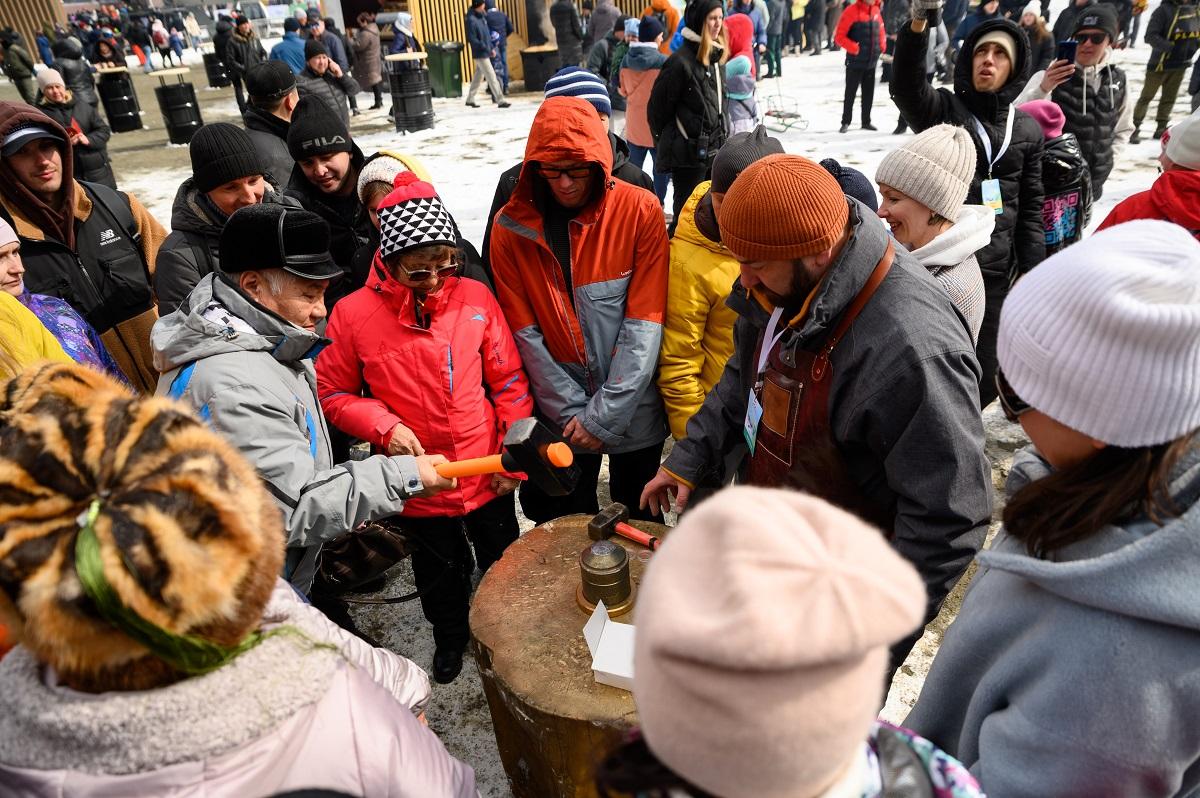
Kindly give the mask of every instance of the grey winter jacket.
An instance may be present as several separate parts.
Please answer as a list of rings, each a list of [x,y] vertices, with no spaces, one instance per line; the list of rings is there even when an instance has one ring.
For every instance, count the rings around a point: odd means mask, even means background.
[[[1200,563],[1200,450],[1193,449],[1172,472],[1170,494],[1182,514],[1159,527],[1145,517],[1104,529],[1090,539],[1065,548],[1049,560],[1031,557],[1023,544],[1001,531],[991,548],[979,555],[980,566],[957,618],[947,632],[918,702],[904,724],[967,764],[990,798],[1117,796],[1126,798],[1200,795],[1200,602],[1195,601]],[[1031,448],[1017,454],[1006,490],[1011,495],[1050,470]]]
[[[343,124],[349,129],[350,122],[349,95],[358,93],[358,84],[353,78],[346,74],[336,78],[328,69],[323,75],[316,75],[307,65],[296,77],[297,89],[301,97],[312,95],[320,98],[342,117]]]
[[[616,21],[620,18],[622,12],[615,5],[612,0],[599,0],[596,5],[588,22],[587,30],[583,38],[582,47],[582,53],[591,53],[593,46],[606,38],[613,32]]]
[[[174,312],[181,306],[200,279],[218,268],[220,235],[227,217],[204,199],[191,178],[187,178],[179,187],[172,207],[171,232],[160,246],[153,281],[160,317]],[[300,208],[300,202],[284,195],[277,185],[267,176],[267,190],[263,198],[263,203],[278,203]]]
[[[252,141],[270,176],[278,185],[286,186],[291,177],[295,164],[288,149],[286,140],[290,122],[253,106],[249,103],[243,115],[243,126]]]
[[[282,510],[289,539],[284,577],[304,593],[311,587],[322,544],[349,532],[368,521],[401,513],[405,500],[424,489],[413,457],[374,456],[362,461],[333,464],[331,457],[328,430],[318,402],[313,359],[327,341],[314,333],[295,326],[254,304],[214,273],[203,277],[179,311],[158,320],[150,334],[155,367],[162,373],[156,393],[184,400],[254,464]],[[241,322],[226,325],[203,317],[214,302]],[[243,322],[256,332],[239,331]]]
[[[782,35],[785,27],[790,20],[790,4],[784,0],[769,0],[767,7],[769,15],[769,21],[766,25],[766,31],[768,36],[775,36]]]
[[[991,514],[990,468],[983,450],[983,429],[978,407],[979,366],[966,324],[936,280],[900,246],[888,274],[831,356],[833,375],[829,408],[831,431],[852,479],[872,505],[895,508],[892,546],[914,564],[924,579],[932,613],[957,581],[983,543]],[[749,393],[755,381],[756,353],[770,314],[736,282],[726,305],[739,314],[734,327],[735,350],[718,383],[686,425],[686,437],[675,444],[663,467],[692,484],[720,483],[722,460],[740,444]],[[800,348],[816,352],[884,254],[889,234],[876,215],[856,200],[849,199],[853,233],[838,260],[832,264],[800,328],[783,334],[780,353]]]
[[[582,22],[578,9],[571,0],[556,0],[549,8],[549,19],[555,31],[561,66],[578,66],[583,60],[583,38],[584,34]],[[593,29],[594,22],[588,28]]]

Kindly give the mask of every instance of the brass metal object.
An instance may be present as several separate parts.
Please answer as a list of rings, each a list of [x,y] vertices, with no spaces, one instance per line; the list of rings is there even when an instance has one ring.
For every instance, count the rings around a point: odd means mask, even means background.
[[[576,592],[577,603],[589,615],[601,600],[605,603],[610,618],[625,614],[633,607],[634,593],[630,577],[629,557],[625,549],[620,545],[608,540],[595,541],[580,553],[581,581]]]

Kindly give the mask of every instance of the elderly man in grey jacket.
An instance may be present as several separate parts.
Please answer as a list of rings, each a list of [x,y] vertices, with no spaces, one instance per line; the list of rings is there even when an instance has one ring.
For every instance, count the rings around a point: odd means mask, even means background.
[[[750,452],[740,468],[744,483],[803,489],[852,511],[880,528],[895,548],[917,567],[927,586],[930,619],[982,545],[991,514],[991,488],[978,403],[979,366],[965,321],[929,273],[910,254],[892,244],[880,219],[864,205],[845,196],[835,179],[818,164],[796,155],[772,155],[745,168],[724,197],[717,214],[722,241],[741,263],[741,277],[727,304],[736,311],[735,350],[718,382],[640,499],[655,512],[669,508],[671,492],[682,510],[693,487],[723,482],[720,470],[726,455],[743,441]],[[893,648],[893,664],[898,666],[920,633]]]
[[[400,514],[406,499],[419,495],[432,495],[455,484],[435,472],[443,456],[373,456],[363,461],[334,464],[331,459],[328,432],[317,398],[313,360],[327,342],[315,330],[325,316],[323,297],[328,281],[342,273],[328,255],[329,229],[316,214],[274,203],[244,206],[230,217],[220,238],[220,270],[203,277],[180,310],[159,320],[152,331],[153,363],[162,373],[156,393],[185,401],[241,451],[257,469],[282,510],[289,540],[284,577],[305,594],[313,583],[322,544],[377,518]]]

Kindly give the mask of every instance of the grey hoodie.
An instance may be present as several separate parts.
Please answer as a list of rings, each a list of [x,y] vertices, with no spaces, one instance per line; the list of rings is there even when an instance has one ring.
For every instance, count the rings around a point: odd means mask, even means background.
[[[1184,514],[1160,527],[1145,518],[1103,530],[1090,539],[1060,551],[1052,561],[1031,557],[1022,543],[1001,532],[992,548],[979,556],[980,568],[956,621],[948,631],[917,704],[904,724],[962,761],[980,781],[989,798],[1116,796],[1138,798],[1200,795],[1200,605],[1196,591],[1200,573],[1200,449],[1194,449],[1173,471],[1170,495]],[[1044,462],[1027,450],[1018,454],[1006,491],[1010,494],[1049,471]]]
[[[351,531],[367,521],[401,513],[404,500],[423,490],[414,457],[373,456],[363,461],[333,464],[327,430],[317,399],[313,358],[328,341],[259,307],[214,274],[204,276],[178,311],[158,320],[151,333],[154,366],[162,373],[156,392],[188,403],[216,430],[224,435],[257,469],[283,511],[289,547],[284,576],[304,593],[311,587],[322,543]],[[232,324],[222,324],[203,316],[214,302],[235,318]]]

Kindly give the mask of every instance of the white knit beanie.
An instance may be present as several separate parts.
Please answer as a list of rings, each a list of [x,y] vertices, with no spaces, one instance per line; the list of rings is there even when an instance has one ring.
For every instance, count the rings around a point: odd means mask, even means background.
[[[357,194],[360,202],[365,203],[364,193],[368,184],[375,182],[386,183],[389,187],[393,186],[396,175],[404,171],[408,171],[407,166],[397,158],[387,155],[378,155],[367,162],[362,168],[359,175],[357,186]]]
[[[1023,18],[1024,14],[1032,14],[1036,17],[1040,18],[1042,14],[1040,0],[1030,0],[1030,2],[1026,5],[1022,11],[1021,18],[1016,19],[1019,25],[1020,19]]]
[[[964,128],[945,124],[941,124],[927,129],[884,157],[877,170],[875,182],[889,186],[918,201],[947,220],[954,221],[966,198],[970,184],[976,170],[976,151],[970,136]]]
[[[882,534],[854,516],[812,496],[793,491],[736,486],[723,491],[686,514],[652,559],[640,587],[636,612],[634,694],[644,739],[655,756],[679,775],[704,790],[724,797],[789,798],[819,794],[842,774],[860,752],[883,698],[889,646],[919,627],[926,605],[924,585],[914,568],[891,548]]]
[[[1170,442],[1200,428],[1200,244],[1182,227],[1162,221],[1141,219],[1106,229],[1048,258],[1016,283],[1003,306],[998,337],[998,363],[1012,389],[1029,405],[1070,428],[1108,444],[1123,447],[1146,447]]]
[[[1166,156],[1175,164],[1185,169],[1200,171],[1200,116],[1193,114],[1170,128],[1170,135],[1166,148]]]
[[[38,72],[36,78],[39,90],[43,90],[49,86],[54,85],[66,86],[61,74],[57,70],[50,68],[45,68]]]

